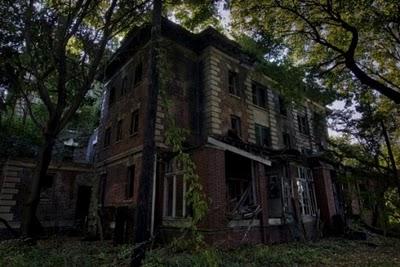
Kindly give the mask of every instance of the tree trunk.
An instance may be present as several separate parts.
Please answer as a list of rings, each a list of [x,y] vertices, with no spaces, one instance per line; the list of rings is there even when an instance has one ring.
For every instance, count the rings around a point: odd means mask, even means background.
[[[154,0],[151,35],[151,50],[150,73],[150,81],[147,102],[146,118],[147,124],[145,130],[145,136],[142,157],[141,175],[139,182],[139,194],[137,203],[138,203],[135,221],[135,243],[138,247],[134,250],[131,266],[140,266],[145,254],[145,243],[151,238],[150,233],[152,185],[153,181],[155,158],[156,153],[155,136],[156,112],[157,114],[158,95],[160,83],[159,78],[158,60],[159,52],[159,42],[161,34],[161,22],[162,0]]]
[[[392,166],[393,176],[395,180],[397,186],[399,198],[400,196],[400,180],[399,175],[396,164],[392,149],[391,142],[384,123],[383,120],[381,121],[382,133],[384,137],[388,152],[389,159],[390,161]]]
[[[38,221],[36,218],[36,212],[40,199],[40,194],[42,182],[43,178],[47,175],[47,171],[51,160],[52,155],[52,151],[55,141],[55,135],[51,134],[44,134],[44,142],[41,148],[40,153],[38,157],[35,170],[32,177],[31,190],[29,196],[25,202],[21,225],[22,236],[32,238],[38,235]]]

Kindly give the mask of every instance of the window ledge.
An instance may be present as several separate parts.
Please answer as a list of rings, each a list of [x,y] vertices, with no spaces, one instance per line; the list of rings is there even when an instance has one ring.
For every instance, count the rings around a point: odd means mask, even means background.
[[[164,217],[162,219],[162,224],[163,226],[174,227],[189,227],[191,223],[191,219],[190,217],[182,218]]]
[[[241,97],[231,93],[229,93],[230,96],[239,100],[241,100]]]
[[[133,133],[128,136],[133,137],[138,135],[138,132],[135,132]]]
[[[302,215],[302,222],[304,223],[313,222],[316,218],[316,216],[314,215]]]
[[[267,107],[263,107],[258,105],[251,102],[251,105],[256,108],[260,110],[268,112],[269,110],[267,105]]]
[[[244,220],[230,220],[228,223],[228,227],[232,228],[241,227],[258,226],[260,226],[260,220],[258,219],[254,219],[256,220],[251,219],[247,220],[243,219]]]

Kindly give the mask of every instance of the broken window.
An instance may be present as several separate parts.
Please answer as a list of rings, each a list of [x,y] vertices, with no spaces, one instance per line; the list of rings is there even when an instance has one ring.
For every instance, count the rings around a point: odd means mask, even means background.
[[[234,115],[231,115],[231,129],[236,135],[241,136],[241,121],[239,117]]]
[[[253,83],[252,85],[252,89],[253,103],[254,104],[261,107],[265,108],[267,107],[268,97],[268,93],[267,88],[257,83]]]
[[[226,182],[227,192],[226,190],[227,198],[227,208],[228,216],[232,219],[247,219],[252,218],[258,214],[259,210],[259,206],[256,202],[255,191],[255,184],[252,175],[252,165],[251,160],[230,152],[226,152],[225,162]]]
[[[228,77],[228,83],[229,93],[237,96],[240,97],[240,93],[238,81],[238,75],[236,72],[230,71],[229,70]]]
[[[132,112],[131,116],[130,131],[129,129],[130,135],[134,134],[138,132],[139,122],[139,110],[134,110],[136,111]]]
[[[111,139],[111,127],[109,127],[105,130],[104,141],[104,147],[106,147],[106,146],[110,145]]]
[[[314,183],[311,171],[309,168],[299,166],[297,169],[297,184],[298,190],[299,204],[302,215],[315,215],[316,207],[316,201],[315,194]]]
[[[117,124],[117,130],[116,141],[118,141],[122,139],[122,132],[123,120],[119,120]]]
[[[269,147],[271,146],[271,142],[270,129],[261,125],[257,124],[255,124],[256,138],[256,144],[265,147]]]
[[[136,86],[142,81],[143,71],[142,63],[141,62],[137,64],[135,70],[134,86]]]
[[[186,183],[183,178],[183,174],[181,168],[178,163],[175,159],[169,161],[166,165],[166,172],[164,178],[164,212],[163,210],[164,217],[175,218],[179,218],[186,217],[187,213],[186,200],[185,202],[186,187]]]
[[[134,194],[134,187],[135,169],[135,165],[132,165],[128,167],[127,171],[127,175],[126,192],[126,198],[132,198]]]

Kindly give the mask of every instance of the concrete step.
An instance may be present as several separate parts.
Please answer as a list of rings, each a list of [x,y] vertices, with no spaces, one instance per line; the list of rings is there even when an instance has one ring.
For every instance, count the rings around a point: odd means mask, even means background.
[[[0,206],[12,206],[16,205],[16,200],[0,200]]]
[[[0,213],[9,213],[11,209],[11,207],[7,206],[0,206]]]
[[[13,215],[12,213],[0,213],[0,217],[6,220],[7,221],[12,221],[14,216]]]
[[[18,193],[18,189],[14,188],[4,188],[1,190],[1,194],[16,194]]]
[[[0,200],[12,200],[14,195],[15,194],[0,194]]]

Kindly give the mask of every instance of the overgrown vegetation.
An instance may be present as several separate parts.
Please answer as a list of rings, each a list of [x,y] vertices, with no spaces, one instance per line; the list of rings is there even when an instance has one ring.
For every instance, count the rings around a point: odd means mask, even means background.
[[[313,243],[301,243],[281,244],[270,246],[260,245],[243,247],[233,250],[222,250],[211,247],[207,249],[191,253],[187,252],[175,253],[166,248],[152,250],[147,255],[144,266],[148,267],[165,266],[178,266],[182,267],[189,266],[227,266],[231,267],[242,266],[350,266],[400,266],[400,258],[398,254],[400,247],[400,240],[375,236],[366,241],[355,241],[344,239],[328,239]],[[0,266],[129,266],[131,246],[113,246],[109,243],[93,242],[83,242],[75,240],[51,239],[45,241],[41,241],[34,247],[23,246],[7,241],[0,244]]]

